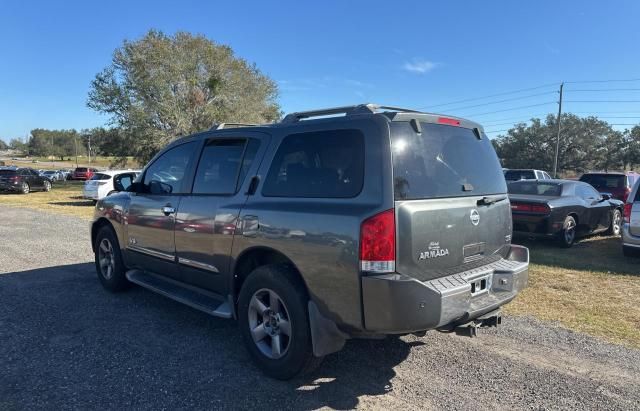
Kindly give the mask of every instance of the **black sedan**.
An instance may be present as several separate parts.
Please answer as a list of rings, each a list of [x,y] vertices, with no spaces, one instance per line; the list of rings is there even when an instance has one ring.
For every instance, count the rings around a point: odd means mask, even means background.
[[[556,239],[562,247],[571,247],[578,236],[600,233],[605,233],[613,235],[620,235],[622,221],[623,203],[606,195],[602,195],[589,184],[577,181],[565,180],[524,180],[508,184],[508,189],[513,219],[513,226],[514,234],[518,235],[547,237]]]
[[[16,168],[14,169],[4,169],[0,170],[0,192],[5,191],[9,191],[27,194],[31,191],[50,191],[52,186],[50,180],[45,177],[40,176],[36,171],[30,168]]]

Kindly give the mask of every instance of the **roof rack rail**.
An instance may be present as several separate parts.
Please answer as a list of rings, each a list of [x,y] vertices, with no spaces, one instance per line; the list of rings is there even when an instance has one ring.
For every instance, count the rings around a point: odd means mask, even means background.
[[[221,123],[219,124],[214,124],[211,128],[211,130],[218,130],[225,129],[234,128],[249,127],[256,126],[259,124],[247,123]]]
[[[337,114],[351,115],[358,114],[370,114],[382,110],[387,110],[400,112],[421,113],[418,111],[404,108],[374,104],[361,104],[359,105],[345,106],[323,109],[290,113],[285,116],[281,122],[282,123],[292,123],[313,117],[327,116]]]

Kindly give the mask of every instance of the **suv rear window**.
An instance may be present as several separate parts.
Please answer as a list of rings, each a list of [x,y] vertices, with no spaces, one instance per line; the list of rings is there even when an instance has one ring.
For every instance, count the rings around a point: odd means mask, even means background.
[[[109,180],[112,176],[107,174],[99,173],[97,173],[92,176],[90,180]]]
[[[626,175],[597,174],[585,174],[579,180],[585,182],[599,190],[608,189],[620,189],[626,187]]]
[[[530,179],[536,179],[536,177],[533,170],[507,170],[504,175],[505,179],[508,181],[514,181]]]
[[[86,172],[87,170],[87,168],[76,168],[75,171],[78,172]]]
[[[282,197],[335,198],[349,198],[357,196],[362,191],[364,171],[364,135],[358,130],[347,129],[293,134],[284,138],[273,160],[262,192],[263,196]]]
[[[396,200],[403,200],[500,194],[508,192],[500,163],[490,141],[484,134],[479,140],[473,130],[461,127],[421,122],[421,134],[415,133],[409,123],[392,123],[392,155],[394,178],[394,191]]]

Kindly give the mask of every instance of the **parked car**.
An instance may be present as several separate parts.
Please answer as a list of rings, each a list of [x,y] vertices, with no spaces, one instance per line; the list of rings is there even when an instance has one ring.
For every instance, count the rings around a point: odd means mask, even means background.
[[[589,184],[596,188],[600,193],[607,194],[621,201],[626,202],[628,196],[636,181],[638,181],[640,174],[633,172],[593,172],[583,174],[580,178],[580,180]]]
[[[556,239],[562,247],[571,247],[579,236],[605,232],[611,235],[620,235],[622,222],[623,203],[606,195],[601,195],[590,185],[582,182],[569,180],[526,180],[509,183],[509,195],[513,217],[513,229],[515,234],[523,234],[527,236],[538,236]]]
[[[6,169],[0,170],[0,191],[19,192],[17,193],[27,194],[32,191],[51,191],[51,181],[44,177],[39,176],[37,172],[30,168],[18,168],[16,169]]]
[[[424,332],[433,329],[474,335],[477,327],[500,324],[500,307],[513,299],[527,284],[529,254],[527,248],[511,244],[512,225],[506,184],[493,146],[479,124],[464,119],[372,105],[362,105],[289,114],[278,124],[232,128],[227,125],[175,141],[153,158],[127,192],[114,194],[98,201],[91,233],[98,277],[106,289],[119,292],[132,282],[218,317],[237,318],[241,335],[253,360],[270,376],[285,380],[312,368],[326,355],[341,349],[348,338]]]
[[[90,180],[94,174],[97,170],[95,168],[79,167],[74,170],[72,177],[72,180]]]
[[[623,252],[625,256],[640,256],[640,179],[637,180],[633,188],[624,205],[624,219],[622,231],[622,242]]]
[[[109,170],[95,173],[91,179],[85,182],[83,190],[83,197],[87,199],[98,200],[117,192],[126,191],[130,186],[140,172],[131,170]]]
[[[512,181],[527,180],[548,180],[552,177],[546,172],[541,170],[529,169],[505,169],[504,174],[505,179],[508,182]]]
[[[52,182],[56,182],[61,180],[62,176],[60,174],[57,170],[46,170],[41,173],[41,177],[42,176],[48,179]]]

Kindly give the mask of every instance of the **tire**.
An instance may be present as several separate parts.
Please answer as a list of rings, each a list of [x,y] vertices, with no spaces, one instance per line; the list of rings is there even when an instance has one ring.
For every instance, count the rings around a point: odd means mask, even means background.
[[[640,256],[640,252],[638,248],[623,246],[623,255],[626,257],[638,257]]]
[[[29,194],[30,191],[30,187],[28,183],[24,182],[23,182],[21,186],[21,194]]]
[[[577,233],[576,232],[577,222],[576,224],[575,218],[571,216],[567,216],[563,224],[563,228],[560,232],[558,236],[558,241],[560,246],[564,248],[568,248],[572,247],[575,242]]]
[[[612,219],[611,223],[609,227],[605,233],[607,235],[620,236],[622,227],[622,212],[618,209],[614,209],[612,215]]]
[[[95,242],[95,264],[98,277],[103,287],[111,292],[118,292],[127,289],[131,284],[126,277],[126,268],[124,265],[119,244],[115,234],[112,228],[108,226],[103,226],[98,232]]]
[[[253,360],[266,375],[279,380],[287,380],[299,375],[305,374],[318,367],[323,359],[313,356],[308,311],[308,300],[303,283],[284,265],[267,265],[256,268],[248,277],[241,288],[238,304],[238,314],[240,331],[246,346]]]
[[[44,186],[43,191],[48,192],[51,190],[52,186],[51,182],[47,181],[44,181]]]

